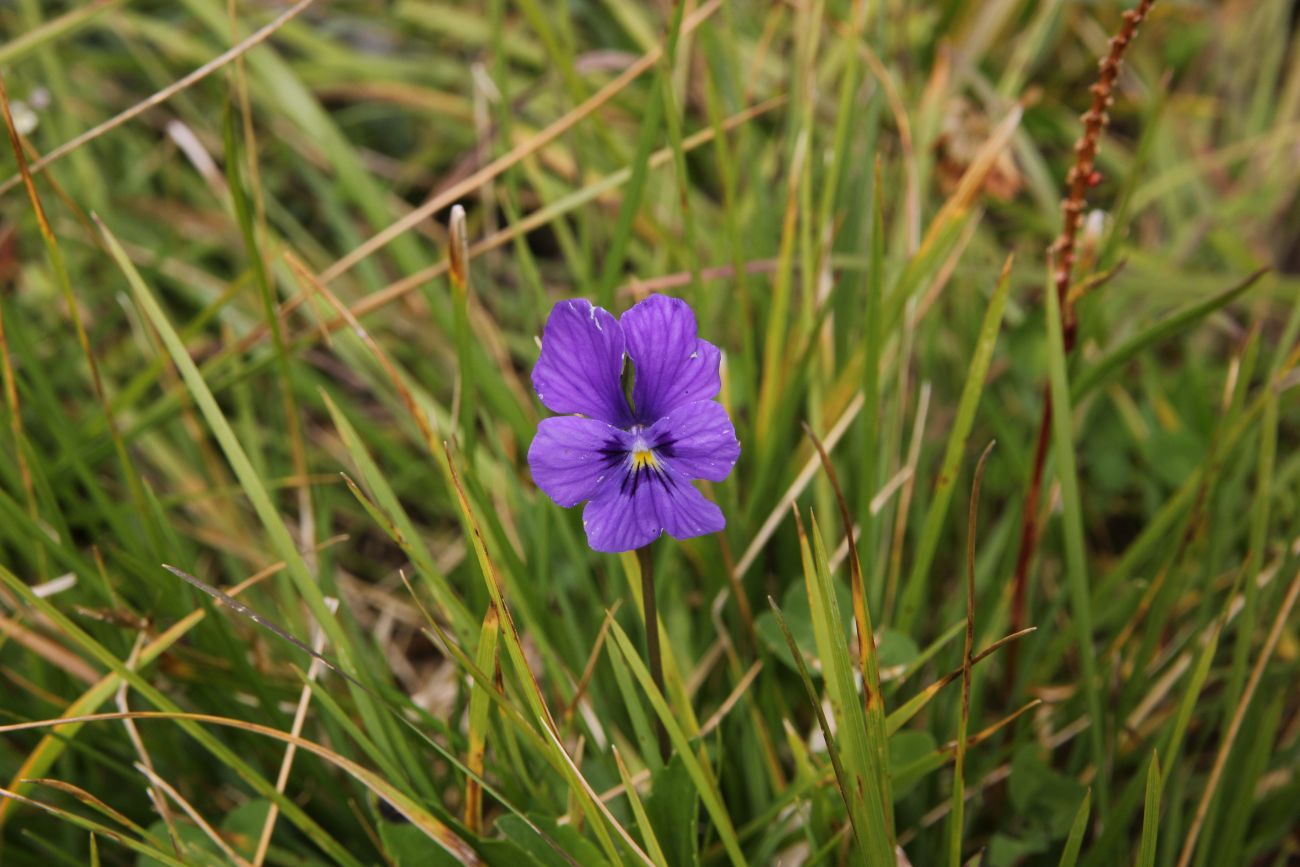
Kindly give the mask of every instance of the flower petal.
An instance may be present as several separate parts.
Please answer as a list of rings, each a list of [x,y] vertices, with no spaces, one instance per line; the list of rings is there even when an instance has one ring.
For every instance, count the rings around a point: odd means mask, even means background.
[[[627,433],[600,420],[569,416],[542,419],[528,452],[528,462],[534,480],[538,487],[560,506],[571,507],[591,498],[608,477],[621,476],[629,446]]]
[[[583,521],[590,546],[597,551],[617,553],[641,547],[655,540],[665,530],[676,539],[685,539],[719,531],[725,527],[725,519],[719,507],[707,499],[666,460],[660,459],[657,469],[626,470],[619,478],[607,478],[584,509]]]
[[[646,432],[645,439],[658,453],[671,462],[672,468],[687,480],[704,479],[719,483],[729,475],[740,454],[740,446],[732,423],[724,407],[716,401],[705,400],[680,405],[654,423]]]
[[[627,352],[635,364],[635,379],[633,397],[637,417],[648,424],[684,403],[709,399],[717,395],[720,388],[719,364],[721,355],[717,347],[697,337],[696,316],[684,300],[655,294],[638,303],[624,313],[620,320],[627,341]]]
[[[534,388],[545,407],[557,413],[577,413],[624,427],[632,421],[620,381],[625,341],[619,322],[608,312],[582,299],[558,302],[552,309],[543,332],[541,354],[531,376]]]
[[[726,527],[725,518],[720,508],[709,500],[686,479],[669,466],[663,483],[651,486],[659,521],[667,533],[677,539],[686,539],[721,531]]]
[[[641,482],[630,473],[625,472],[622,482],[607,478],[598,492],[584,508],[583,521],[589,544],[596,551],[615,553],[633,550],[648,544],[660,536],[663,530],[656,511],[651,489],[658,486],[657,482]]]

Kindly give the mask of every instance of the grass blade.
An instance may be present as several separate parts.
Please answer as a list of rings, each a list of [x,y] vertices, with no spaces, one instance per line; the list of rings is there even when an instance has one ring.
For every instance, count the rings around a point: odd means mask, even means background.
[[[1010,288],[1012,257],[1007,257],[987,307],[954,420],[947,442],[939,475],[922,527],[913,566],[903,590],[895,622],[896,628],[908,633],[914,622],[929,586],[930,572],[957,479],[957,471],[966,448],[999,332]]]
[[[808,673],[803,655],[787,625],[784,617],[774,599],[769,596],[769,604],[796,663],[798,672],[826,743],[827,751],[835,776],[837,787],[841,796],[859,851],[864,854],[868,851],[867,841],[863,839],[858,809],[855,809],[854,787],[844,768],[832,729],[826,717],[818,694]]]
[[[1072,396],[1076,404],[1119,371],[1124,365],[1146,349],[1181,333],[1238,298],[1269,272],[1267,267],[1256,271],[1234,286],[1201,300],[1193,302],[1177,310],[1119,344],[1081,372],[1072,385]]]
[[[888,754],[882,726],[870,727],[853,676],[853,669],[847,638],[841,626],[843,622],[831,579],[825,549],[814,517],[810,534],[804,534],[800,522],[800,544],[813,631],[842,751],[842,759],[850,784],[851,803],[860,813],[860,831],[867,844],[863,857],[865,863],[874,867],[891,867],[894,863],[894,834],[888,767],[881,764],[880,757]]]
[[[1159,817],[1163,778],[1157,753],[1153,751],[1148,770],[1144,803],[1144,814],[1137,867],[1154,867],[1155,863],[1159,833]]]
[[[1075,461],[1075,440],[1060,309],[1055,291],[1049,286],[1045,293],[1049,375],[1052,404],[1052,423],[1057,473],[1061,488],[1067,579],[1071,604],[1071,616],[1083,679],[1081,686],[1091,720],[1089,735],[1097,777],[1098,803],[1103,814],[1108,806],[1107,781],[1109,773],[1104,746],[1104,731],[1106,722],[1101,699],[1093,637],[1091,594],[1086,567],[1082,512]]]
[[[681,759],[694,782],[707,811],[713,820],[729,859],[735,867],[742,867],[749,863],[741,850],[735,831],[711,770],[700,761],[673,713],[656,687],[635,646],[622,628],[615,622],[611,622],[611,631],[614,641],[610,646],[612,652],[616,649],[641,686],[668,734],[676,754]]]
[[[1059,867],[1075,867],[1087,828],[1091,805],[1091,788],[1085,792],[1084,797],[1076,813],[1063,849],[1060,861],[1058,863]]]

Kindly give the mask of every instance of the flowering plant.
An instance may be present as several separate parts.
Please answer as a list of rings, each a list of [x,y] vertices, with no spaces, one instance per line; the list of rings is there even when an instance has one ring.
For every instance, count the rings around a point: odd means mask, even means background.
[[[628,309],[620,319],[582,299],[558,302],[550,313],[542,337],[541,353],[531,378],[542,404],[562,416],[542,419],[527,456],[534,481],[556,503],[567,508],[586,502],[582,519],[590,546],[597,551],[620,552],[645,547],[665,532],[679,540],[720,531],[726,524],[721,510],[690,483],[694,480],[723,481],[739,458],[740,446],[725,408],[714,399],[720,389],[720,350],[698,336],[694,313],[684,300],[655,294]],[[623,388],[624,368],[629,361],[634,375],[630,401]]]

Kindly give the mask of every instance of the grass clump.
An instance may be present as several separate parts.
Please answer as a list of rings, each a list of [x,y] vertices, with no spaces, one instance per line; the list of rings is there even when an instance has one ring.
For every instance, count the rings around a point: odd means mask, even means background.
[[[1297,855],[1297,507],[1300,40],[1292,4],[802,3],[255,3],[215,0],[18,3],[0,9],[0,72],[11,143],[0,163],[0,859],[8,864],[961,864],[1286,864]],[[552,303],[584,297],[618,314],[652,291],[688,300],[704,338],[724,350],[721,394],[744,449],[729,479],[705,487],[728,518],[725,532],[617,555],[592,552],[578,512],[558,509],[532,483],[526,454],[544,410],[528,380]],[[647,609],[659,650],[645,659]]]

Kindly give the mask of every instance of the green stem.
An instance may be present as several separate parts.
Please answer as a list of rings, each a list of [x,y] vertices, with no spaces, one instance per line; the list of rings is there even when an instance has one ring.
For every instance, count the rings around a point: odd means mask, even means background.
[[[653,560],[651,554],[651,544],[637,549],[642,583],[642,595],[646,636],[646,654],[651,676],[657,690],[666,698],[659,633],[659,625],[653,571]],[[661,721],[657,721],[656,726],[661,758],[665,765],[669,762],[671,755],[671,747],[666,730]]]

